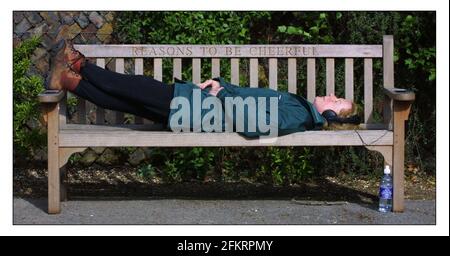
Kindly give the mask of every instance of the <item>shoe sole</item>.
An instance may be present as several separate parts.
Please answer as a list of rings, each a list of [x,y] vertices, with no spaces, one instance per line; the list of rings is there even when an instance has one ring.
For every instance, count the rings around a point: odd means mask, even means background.
[[[50,51],[50,67],[53,67],[57,53],[62,49],[64,48],[66,43],[64,39],[62,39],[53,45]],[[44,85],[46,90],[51,90],[50,85],[52,79],[53,69],[51,69],[47,75],[45,81]]]

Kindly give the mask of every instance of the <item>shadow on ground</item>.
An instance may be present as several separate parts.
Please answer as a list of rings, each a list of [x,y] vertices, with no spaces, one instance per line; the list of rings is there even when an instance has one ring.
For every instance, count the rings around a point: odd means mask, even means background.
[[[274,200],[278,199],[283,200],[289,199],[302,204],[328,204],[331,202],[340,202],[344,201],[357,204],[372,209],[376,209],[377,196],[366,192],[360,191],[337,184],[325,179],[314,180],[314,183],[306,183],[290,186],[276,186],[255,184],[240,182],[235,183],[223,182],[209,182],[205,183],[197,182],[188,182],[172,184],[137,183],[123,183],[109,184],[109,182],[101,182],[81,184],[69,184],[68,189],[68,200],[87,200],[91,201],[102,200],[142,200],[169,199],[224,200],[228,199],[237,200]],[[34,198],[43,198],[47,197],[47,184],[46,179],[39,179],[28,181],[34,185],[32,197],[33,198],[21,195],[15,195],[22,197],[42,210],[46,211],[47,207],[46,201],[32,199]]]

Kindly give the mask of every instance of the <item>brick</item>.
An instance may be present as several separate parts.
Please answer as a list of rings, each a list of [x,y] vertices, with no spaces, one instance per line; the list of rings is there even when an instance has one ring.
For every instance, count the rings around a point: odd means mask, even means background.
[[[120,158],[119,157],[115,152],[114,150],[110,148],[106,148],[105,150],[97,160],[96,163],[98,163],[102,165],[106,165],[117,164],[120,162]]]
[[[68,33],[69,39],[73,39],[75,37],[80,33],[82,29],[79,27],[77,23],[72,24],[70,27],[69,26]]]
[[[16,11],[14,11],[13,14],[13,20],[15,24],[17,24],[21,22],[24,18],[24,12]]]
[[[89,25],[89,20],[87,16],[85,14],[81,13],[80,14],[80,15],[76,17],[75,16],[75,21],[77,22],[80,27],[84,29],[85,28]]]
[[[35,49],[31,57],[31,61],[34,62],[35,62],[47,55],[47,50],[44,48],[38,48],[36,49]]]
[[[128,161],[131,165],[136,166],[140,164],[140,163],[146,159],[146,157],[145,153],[141,148],[137,148],[133,153],[129,155]]]
[[[22,21],[15,26],[14,31],[17,35],[21,36],[25,33],[32,27],[28,20],[24,18]]]
[[[102,154],[105,150],[107,148],[103,147],[92,147],[94,148],[90,148],[97,154]]]
[[[33,30],[32,28],[31,34],[34,36],[40,37],[44,34],[47,33],[48,29],[48,25],[45,23],[40,24],[42,25],[36,26]]]
[[[58,12],[40,12],[41,17],[44,18],[49,25],[58,24],[60,23],[60,18],[58,14]]]
[[[53,39],[55,39],[57,36],[61,28],[60,29],[61,25],[59,24],[53,24],[49,25],[47,33],[48,37],[49,36]]]
[[[37,24],[43,21],[43,18],[38,14],[40,13],[36,12],[30,11],[31,12],[26,12],[26,17],[30,23],[35,24]]]
[[[49,69],[49,64],[46,58],[42,58],[35,62],[34,61],[34,65],[40,75],[44,75],[44,74],[48,73]]]
[[[89,166],[94,163],[98,156],[91,148],[89,148],[82,153],[83,155],[81,159],[80,158],[80,162],[82,165]]]
[[[43,35],[41,38],[41,44],[46,50],[50,50],[55,42],[54,41],[52,38],[47,35]]]
[[[104,22],[104,20],[102,16],[97,12],[91,12],[89,15],[89,19],[97,28],[101,28],[103,26]]]
[[[64,13],[66,14],[62,14],[61,17],[62,23],[68,25],[72,25],[75,21],[72,13]]]
[[[111,33],[113,32],[113,28],[111,24],[112,23],[105,23],[97,32],[97,37],[100,41],[105,42],[110,41],[111,37]]]
[[[69,30],[69,26],[67,25],[63,25],[59,27],[59,30],[57,35],[55,39],[55,41],[59,41],[59,40],[68,38],[69,36],[68,37]]]
[[[82,35],[83,34],[79,34],[71,41],[75,44],[85,44],[86,42],[86,41]]]
[[[96,35],[97,29],[95,25],[91,23],[82,31],[82,37],[86,43],[97,43],[98,39],[97,40]]]
[[[108,13],[104,15],[104,19],[105,18],[107,22],[112,22],[114,20],[115,16],[113,12],[108,12]]]

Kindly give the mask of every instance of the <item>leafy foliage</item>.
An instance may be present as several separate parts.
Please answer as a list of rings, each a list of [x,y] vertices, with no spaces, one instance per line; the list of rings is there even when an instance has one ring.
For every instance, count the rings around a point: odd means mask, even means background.
[[[116,28],[119,42],[127,43],[168,44],[245,44],[250,42],[250,32],[251,24],[270,15],[266,12],[123,12],[118,15],[117,19]],[[172,66],[170,60],[164,58],[163,63],[163,80],[167,83],[171,83],[172,71]],[[183,59],[183,65],[182,76],[184,80],[192,80],[192,68],[188,63],[189,59]],[[211,62],[202,62],[202,80],[211,78]],[[220,75],[229,79],[230,75],[230,64],[227,62],[221,62],[221,69],[227,72]]]
[[[433,172],[435,168],[435,131],[436,87],[435,83],[436,75],[435,63],[436,55],[435,12],[309,12],[305,13],[289,12],[281,20],[276,32],[265,32],[271,34],[275,34],[274,41],[278,43],[334,43],[357,44],[381,44],[383,35],[394,34],[395,46],[394,56],[395,64],[395,87],[408,88],[417,92],[417,98],[413,106],[407,129],[407,156],[406,161],[418,166],[422,170]],[[364,170],[374,169],[381,164],[381,160],[374,164],[370,164],[372,159],[377,159],[373,153],[347,148],[329,150],[341,152],[336,156],[325,149],[313,149],[314,153],[324,156],[322,163],[335,164],[337,158],[355,154],[363,160],[361,164],[365,165]],[[374,119],[380,122],[381,118],[383,97],[381,80],[383,73],[381,61],[375,61],[373,66],[375,79],[374,90],[374,104],[375,108]],[[337,95],[343,95],[343,86],[338,86],[344,83],[344,70],[336,67],[336,91]],[[325,94],[324,72],[317,77],[318,94]],[[355,91],[363,92],[363,86],[362,76],[355,76]],[[361,74],[363,70],[363,63],[355,61],[355,74]],[[360,94],[355,96],[355,100],[358,105],[364,105]],[[325,70],[324,63],[319,61],[318,70]],[[305,80],[304,74],[299,74],[300,80]],[[302,65],[299,69],[305,69]]]
[[[14,133],[13,138],[14,146],[18,153],[25,154],[41,147],[45,144],[45,133],[40,130],[35,124],[39,123],[40,114],[39,107],[39,103],[37,100],[37,95],[44,89],[43,85],[43,81],[40,76],[27,74],[29,68],[31,64],[31,56],[41,41],[37,38],[32,38],[21,43],[18,47],[14,48],[13,55],[13,121]]]

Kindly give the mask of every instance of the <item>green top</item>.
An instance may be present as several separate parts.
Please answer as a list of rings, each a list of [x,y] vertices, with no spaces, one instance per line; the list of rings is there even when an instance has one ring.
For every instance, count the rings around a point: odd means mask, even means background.
[[[216,97],[208,93],[208,89],[202,90],[195,84],[177,79],[175,80],[174,89],[174,98],[181,97],[184,103],[189,103],[190,109],[184,108],[182,103],[173,100],[169,116],[169,122],[168,126],[173,130],[182,129],[200,132],[210,131],[193,123],[193,120],[202,120],[210,118],[210,123],[215,121],[212,112],[222,116],[221,121],[216,127],[220,131],[229,131],[225,128],[233,127],[233,131],[236,131],[236,127],[241,128],[237,132],[243,136],[253,138],[269,134],[268,128],[278,128],[278,136],[309,130],[321,129],[324,123],[324,119],[317,111],[312,104],[302,97],[288,92],[280,92],[266,88],[258,88],[240,87],[227,82],[222,77],[212,79],[219,82],[223,89],[216,95],[222,104],[221,109],[204,109],[206,105],[210,105],[211,99],[206,102],[204,101],[210,97]],[[226,111],[227,105],[227,101],[233,100],[237,101],[236,97],[240,97],[245,102],[256,102],[256,105],[247,105],[243,110],[232,106]],[[278,100],[278,121],[272,125],[270,107],[270,98]],[[189,123],[174,122],[171,126],[170,121],[172,117],[178,121],[180,117],[180,113],[191,113]],[[266,123],[259,124],[257,118],[260,112],[265,110],[266,114],[262,116],[266,119]],[[239,126],[238,118],[243,118],[244,127]],[[249,115],[249,111],[254,111],[255,115]],[[199,103],[195,103],[196,100],[203,105],[198,106]],[[256,106],[255,110],[250,106]],[[251,117],[256,115],[256,119]]]

